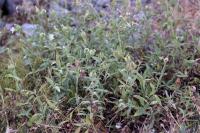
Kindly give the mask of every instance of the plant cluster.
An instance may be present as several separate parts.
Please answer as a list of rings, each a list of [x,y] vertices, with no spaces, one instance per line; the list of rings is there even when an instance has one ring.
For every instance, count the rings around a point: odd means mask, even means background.
[[[23,36],[20,26],[16,25],[7,47],[0,58],[0,132],[8,131],[29,132],[73,132],[78,133],[119,132],[123,133],[136,132],[146,133],[169,132],[198,132],[200,121],[199,79],[200,73],[199,61],[200,51],[198,44],[200,40],[197,34],[193,33],[186,29],[177,28],[179,23],[173,19],[172,11],[177,7],[172,3],[164,1],[160,3],[159,10],[163,13],[158,15],[156,11],[148,8],[143,9],[144,17],[139,20],[135,20],[127,11],[121,12],[121,16],[112,11],[108,14],[100,13],[96,12],[90,5],[86,3],[78,14],[70,14],[62,19],[55,16],[47,16],[44,10],[40,11],[34,18],[34,22],[40,25],[34,35],[27,37]]]

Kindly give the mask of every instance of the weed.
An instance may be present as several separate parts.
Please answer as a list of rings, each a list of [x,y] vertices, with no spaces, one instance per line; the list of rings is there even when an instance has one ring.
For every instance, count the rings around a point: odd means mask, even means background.
[[[89,132],[191,132],[199,132],[199,60],[199,49],[197,44],[200,38],[186,29],[182,34],[176,33],[176,22],[172,16],[173,4],[161,1],[159,9],[163,13],[155,16],[156,10],[145,9],[140,5],[138,10],[144,10],[145,17],[141,20],[135,21],[129,17],[125,16],[123,11],[121,16],[116,17],[116,13],[104,14],[100,15],[91,8],[83,8],[81,14],[70,14],[64,18],[58,18],[55,16],[48,16],[42,11],[34,17],[34,22],[42,26],[32,37],[25,37],[21,34],[20,27],[17,32],[20,34],[16,39],[18,52],[13,52],[12,46],[5,52],[6,56],[0,61],[0,94],[1,98],[0,105],[0,120],[1,132],[8,130],[16,130],[20,132]],[[162,17],[160,21],[152,20],[156,17]]]

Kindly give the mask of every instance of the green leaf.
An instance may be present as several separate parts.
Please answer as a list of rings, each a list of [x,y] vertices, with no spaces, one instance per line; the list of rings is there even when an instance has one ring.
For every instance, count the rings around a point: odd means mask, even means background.
[[[91,125],[91,121],[89,116],[86,116],[85,122],[87,125]]]
[[[151,91],[149,95],[150,96],[154,95],[156,93],[156,89],[154,85],[151,83],[150,82]]]
[[[78,127],[75,131],[75,133],[80,133],[81,131],[81,127]]]
[[[85,32],[83,30],[81,33],[82,40],[83,38],[84,43],[87,43],[87,36]]]
[[[144,98],[138,95],[134,95],[134,97],[138,99],[140,101],[140,105],[141,103],[144,107],[146,101],[147,104],[147,100]]]
[[[178,72],[177,75],[177,77],[182,78],[187,78],[188,76],[188,75],[181,72]]]
[[[156,95],[154,96],[157,102],[157,103],[161,105],[161,101],[159,97]]]
[[[61,87],[57,86],[52,87],[58,92],[60,92],[60,88]]]
[[[40,124],[41,123],[43,118],[42,115],[43,114],[37,113],[35,114],[30,118],[28,122],[28,126],[32,126],[34,124]]]
[[[8,74],[4,77],[12,78],[18,81],[22,80],[17,76],[10,74]]]
[[[60,69],[61,65],[60,56],[58,51],[56,51],[56,63]]]
[[[51,79],[47,77],[45,77],[48,83],[52,86],[54,86],[54,81]]]
[[[145,112],[146,108],[140,108],[135,112],[134,116],[137,117],[135,116],[140,116],[146,114],[146,110]]]
[[[50,108],[53,108],[51,109],[57,110],[56,103],[50,100],[46,99],[46,101]]]

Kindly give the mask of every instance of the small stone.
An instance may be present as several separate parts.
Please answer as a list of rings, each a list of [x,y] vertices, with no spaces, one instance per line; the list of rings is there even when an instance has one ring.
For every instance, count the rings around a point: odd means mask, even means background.
[[[93,0],[92,3],[97,6],[106,7],[108,5],[110,5],[108,4],[112,1],[108,0]]]
[[[6,24],[5,22],[1,21],[0,22],[0,30],[4,28]]]
[[[49,11],[51,16],[54,12],[58,17],[63,17],[67,15],[69,11],[61,6],[56,2],[51,2],[50,4],[50,8]]]
[[[22,25],[22,29],[23,33],[25,33],[26,36],[31,36],[35,33],[39,26],[35,24],[32,24],[26,23]]]

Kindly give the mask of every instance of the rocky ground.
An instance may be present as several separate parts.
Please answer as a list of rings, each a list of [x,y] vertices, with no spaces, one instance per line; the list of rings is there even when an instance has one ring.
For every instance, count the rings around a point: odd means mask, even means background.
[[[1,46],[6,46],[6,35],[11,33],[13,29],[12,27],[16,24],[21,25],[22,31],[25,35],[25,36],[29,36],[33,35],[37,28],[42,26],[34,23],[34,17],[36,13],[43,11],[47,12],[48,17],[54,15],[61,18],[69,15],[70,14],[75,16],[79,15],[83,12],[85,8],[90,8],[95,12],[99,14],[106,19],[104,20],[109,22],[109,17],[113,15],[117,17],[123,16],[127,16],[131,19],[137,24],[138,29],[138,35],[134,34],[131,38],[137,39],[140,38],[139,35],[142,30],[141,24],[143,20],[145,20],[146,15],[145,12],[146,9],[149,9],[154,12],[155,16],[151,16],[151,25],[156,33],[159,29],[162,32],[161,28],[158,26],[160,22],[165,15],[160,8],[159,1],[155,0],[141,0],[141,4],[136,0],[130,0],[124,1],[118,0],[114,1],[110,0],[87,0],[89,1],[80,0],[76,2],[73,0],[14,0],[16,7],[16,13],[12,16],[4,16],[0,22],[0,28],[2,32],[0,38],[1,36]],[[193,4],[187,1],[189,0],[185,0],[180,3],[182,7],[181,12],[174,10],[173,16],[176,21],[180,21],[181,17],[187,19],[187,23],[178,23],[176,31],[177,30],[181,35],[183,31],[188,29],[196,34],[200,34],[198,30],[199,26],[198,24],[194,23],[200,16],[199,9]],[[73,25],[78,25],[79,22],[75,19]],[[167,36],[166,33],[163,33],[164,36]],[[125,12],[127,14],[122,14]]]
[[[14,0],[16,7],[16,13],[12,16],[7,16],[3,18],[0,22],[0,29],[7,29],[8,31],[12,29],[13,25],[18,24],[22,25],[22,31],[28,36],[34,33],[35,30],[37,29],[38,25],[31,23],[30,22],[32,18],[33,14],[35,14],[37,9],[45,9],[48,13],[49,15],[53,15],[51,14],[54,13],[59,17],[64,17],[69,13],[71,13],[76,14],[81,13],[82,8],[84,8],[84,6],[83,2],[75,3],[71,0],[56,0],[58,1],[50,0],[52,1],[46,0],[38,0],[40,1],[34,0]],[[90,5],[97,12],[105,14],[108,16],[110,14],[111,10],[111,5],[113,4],[111,0],[91,0]],[[136,6],[136,0],[130,0],[126,5],[127,7],[120,5],[124,5],[123,1],[118,1],[115,3],[115,7],[114,9],[116,13],[117,16],[121,16],[120,15],[121,10],[123,10],[128,7],[132,13],[133,13]],[[138,12],[133,15],[134,17],[135,15],[135,19],[140,19],[145,16],[142,12]],[[145,6],[151,3],[151,0],[142,0],[141,2],[143,6]]]

